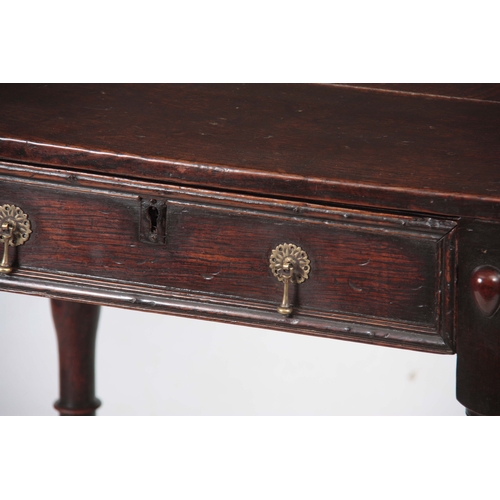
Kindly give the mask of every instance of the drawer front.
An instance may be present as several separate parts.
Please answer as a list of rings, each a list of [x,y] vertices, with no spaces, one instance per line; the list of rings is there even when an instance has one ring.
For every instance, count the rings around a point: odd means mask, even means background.
[[[191,304],[192,316],[198,309],[221,320],[256,324],[300,332],[439,351],[449,351],[453,348],[454,286],[454,222],[434,219],[374,214],[366,212],[164,186],[119,181],[91,176],[50,173],[37,169],[16,171],[13,167],[0,178],[0,204],[15,204],[28,214],[33,231],[28,242],[10,252],[16,271],[0,279],[3,289],[35,285],[46,294],[81,293],[98,300],[104,289],[127,298],[125,303],[113,302],[125,307],[148,302],[159,311],[172,312],[176,307],[172,300]],[[274,248],[284,243],[300,246],[310,259],[310,275],[302,284],[292,284],[289,291],[294,313],[287,318],[275,311],[282,298],[284,285],[272,273],[269,259]],[[162,299],[172,299],[163,309]]]

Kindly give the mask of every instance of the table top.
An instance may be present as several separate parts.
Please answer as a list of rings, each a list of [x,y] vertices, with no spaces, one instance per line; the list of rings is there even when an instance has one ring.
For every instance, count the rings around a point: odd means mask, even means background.
[[[450,216],[466,216],[498,220],[500,216],[500,86],[328,85],[324,84],[218,85],[108,85],[87,84],[83,85],[0,85],[0,158],[123,177],[203,187],[386,210],[409,211]]]

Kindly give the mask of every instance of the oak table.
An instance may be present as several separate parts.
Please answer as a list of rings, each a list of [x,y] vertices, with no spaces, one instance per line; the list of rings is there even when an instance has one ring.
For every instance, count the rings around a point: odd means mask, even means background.
[[[457,355],[457,397],[470,415],[500,415],[500,107],[500,85],[311,84],[287,85],[120,85],[0,85],[0,290],[50,297],[58,340],[60,367],[60,398],[55,405],[61,415],[93,415],[100,404],[94,392],[94,351],[100,304],[429,352]]]

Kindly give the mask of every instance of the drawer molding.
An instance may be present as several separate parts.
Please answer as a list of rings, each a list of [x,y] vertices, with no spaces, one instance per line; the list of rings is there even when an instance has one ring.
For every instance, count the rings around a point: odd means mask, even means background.
[[[440,352],[453,352],[455,339],[456,221],[435,217],[374,212],[182,187],[30,167],[19,173],[20,166],[2,163],[0,167],[0,189],[8,203],[18,203],[30,213],[34,231],[32,242],[19,250],[17,270],[11,275],[0,279],[0,288],[27,291],[28,281],[41,295],[94,301],[98,303],[169,313],[178,309],[193,317],[202,314],[215,318],[227,307],[229,321],[241,324],[263,325],[267,328]],[[295,308],[291,317],[285,317],[276,312],[277,300],[283,293],[283,286],[269,269],[269,256],[276,246],[287,241],[305,249],[315,278],[293,287]],[[154,222],[146,215],[155,199],[158,215]],[[244,258],[234,251],[235,243],[244,249]],[[53,248],[58,248],[59,259],[54,263]]]
[[[316,315],[284,316],[277,313],[275,307],[241,301],[202,296],[188,292],[165,290],[152,290],[146,287],[102,281],[98,282],[94,279],[30,270],[20,270],[10,276],[0,276],[0,290],[12,292],[102,305],[221,322],[342,340],[347,340],[371,344],[443,354],[453,354],[454,350],[439,336],[431,335],[432,331],[419,325],[415,325],[378,320],[344,315]]]

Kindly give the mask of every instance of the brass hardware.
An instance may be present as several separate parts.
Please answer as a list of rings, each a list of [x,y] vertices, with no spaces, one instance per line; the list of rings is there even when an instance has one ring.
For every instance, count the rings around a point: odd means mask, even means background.
[[[284,283],[284,290],[281,305],[277,308],[278,312],[284,315],[289,315],[293,312],[293,308],[289,301],[289,282],[298,284],[302,283],[308,278],[310,270],[310,261],[306,252],[296,245],[287,243],[284,243],[277,246],[272,252],[270,258],[270,267],[275,277],[280,281]]]
[[[23,244],[28,240],[31,233],[31,224],[27,215],[19,208],[14,205],[6,205],[0,206],[0,237],[4,246],[2,259],[0,263],[0,273],[7,274],[11,273],[13,268],[9,265],[8,258],[8,252],[9,246],[18,246]]]
[[[0,265],[0,272],[6,274],[11,272],[12,268],[8,264],[8,248],[13,238],[13,232],[15,225],[11,222],[4,221],[1,225],[1,235],[4,246],[3,256]]]

